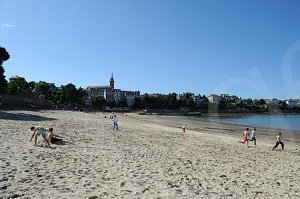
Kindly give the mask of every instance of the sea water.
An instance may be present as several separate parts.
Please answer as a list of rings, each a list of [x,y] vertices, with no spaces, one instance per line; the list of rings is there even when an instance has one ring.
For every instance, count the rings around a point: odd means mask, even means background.
[[[256,127],[264,127],[271,128],[284,129],[300,131],[300,115],[250,115],[252,116],[247,116],[223,117],[219,117],[219,121],[223,123],[233,124],[244,125],[251,128]]]

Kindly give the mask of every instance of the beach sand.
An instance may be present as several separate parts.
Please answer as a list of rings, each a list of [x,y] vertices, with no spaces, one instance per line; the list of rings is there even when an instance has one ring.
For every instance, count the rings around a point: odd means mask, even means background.
[[[250,149],[240,143],[244,127],[195,120],[191,118],[176,116],[153,116],[128,113],[127,118],[118,113],[120,131],[112,131],[112,121],[108,118],[104,118],[104,113],[89,113],[66,111],[0,111],[0,169],[0,198],[300,198],[300,166],[299,133],[284,131],[280,130],[284,135],[286,151],[271,150],[275,143],[276,130],[257,128],[257,147],[250,142]],[[35,146],[33,141],[29,142],[32,132],[29,127],[36,125],[54,128],[54,133],[64,136],[65,140],[74,142],[74,144],[54,145],[50,148]],[[186,134],[181,133],[183,124],[187,125]],[[39,145],[44,144],[39,136]]]

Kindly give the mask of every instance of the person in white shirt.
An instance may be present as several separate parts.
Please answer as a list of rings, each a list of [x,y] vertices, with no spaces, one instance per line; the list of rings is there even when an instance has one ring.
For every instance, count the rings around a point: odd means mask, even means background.
[[[254,128],[251,132],[251,137],[250,135],[251,139],[250,141],[253,141],[254,145],[256,145],[256,128]]]
[[[112,121],[113,119],[113,131],[116,127],[116,130],[118,130],[118,120],[116,115],[114,115]]]
[[[184,134],[186,130],[186,125],[184,125],[182,129],[183,131]]]

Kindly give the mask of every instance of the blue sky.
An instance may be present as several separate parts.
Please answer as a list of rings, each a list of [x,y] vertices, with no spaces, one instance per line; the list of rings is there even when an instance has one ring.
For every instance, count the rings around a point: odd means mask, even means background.
[[[107,85],[112,71],[114,74],[116,87],[125,90],[139,90],[143,93],[149,93],[192,92],[203,95],[227,93],[240,96],[244,98],[275,98],[279,99],[300,98],[300,1],[296,0],[153,0],[55,0],[48,1],[39,0],[0,0],[0,46],[5,47],[12,57],[4,63],[5,74],[7,79],[16,75],[23,77],[28,81],[40,81],[53,82],[56,86],[65,85],[71,83],[84,88],[88,86]]]

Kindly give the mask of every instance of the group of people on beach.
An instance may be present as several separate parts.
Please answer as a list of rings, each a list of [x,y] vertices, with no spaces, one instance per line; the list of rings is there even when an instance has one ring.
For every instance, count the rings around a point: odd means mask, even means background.
[[[49,147],[50,147],[50,143],[72,143],[70,142],[64,141],[61,136],[58,135],[53,133],[53,128],[49,128],[49,129],[42,127],[36,126],[32,126],[30,131],[33,131],[30,141],[34,138],[35,138],[35,145],[37,145],[37,137],[41,135]],[[251,130],[247,127],[245,131],[243,132],[242,139],[241,143],[245,144],[246,143],[248,148],[249,146],[249,141],[253,142],[254,145],[256,145],[256,128],[254,128],[250,131]],[[272,150],[273,150],[279,146],[280,143],[282,150],[284,150],[284,145],[281,133],[279,133],[276,137],[276,143]],[[113,122],[113,130],[117,129],[117,132],[119,128],[117,115],[113,113],[113,115],[109,117],[111,118]],[[186,131],[186,125],[183,125],[182,130],[184,134]],[[104,118],[107,118],[105,114]]]
[[[247,129],[243,132],[243,138],[241,142],[241,143],[245,144],[246,142],[247,146],[248,148],[249,146],[249,141],[253,141],[254,145],[256,145],[256,128],[253,128],[251,132],[250,132],[249,128],[245,128]],[[250,136],[251,139],[249,139],[249,134]]]
[[[243,144],[247,143],[247,147],[249,147],[249,141],[253,142],[254,145],[256,145],[256,128],[254,128],[251,130],[247,127],[243,133],[242,137],[242,141],[239,142]],[[272,150],[276,149],[279,145],[280,144],[283,151],[284,149],[284,145],[282,135],[283,134],[279,133],[278,134],[276,137],[276,141],[275,145],[272,149]],[[182,128],[182,132],[185,133],[186,131],[186,125],[184,124]]]
[[[249,141],[253,141],[254,145],[256,145],[256,128],[253,128],[251,132],[250,132],[249,128],[245,128],[247,129],[243,132],[243,136],[242,141],[239,141],[244,144],[246,143],[247,145],[248,148],[249,146]],[[279,143],[281,146],[283,151],[284,149],[284,145],[281,133],[279,133],[276,137],[276,143],[274,147],[271,149],[273,150],[278,147]],[[252,139],[249,139],[249,135],[250,137]]]

